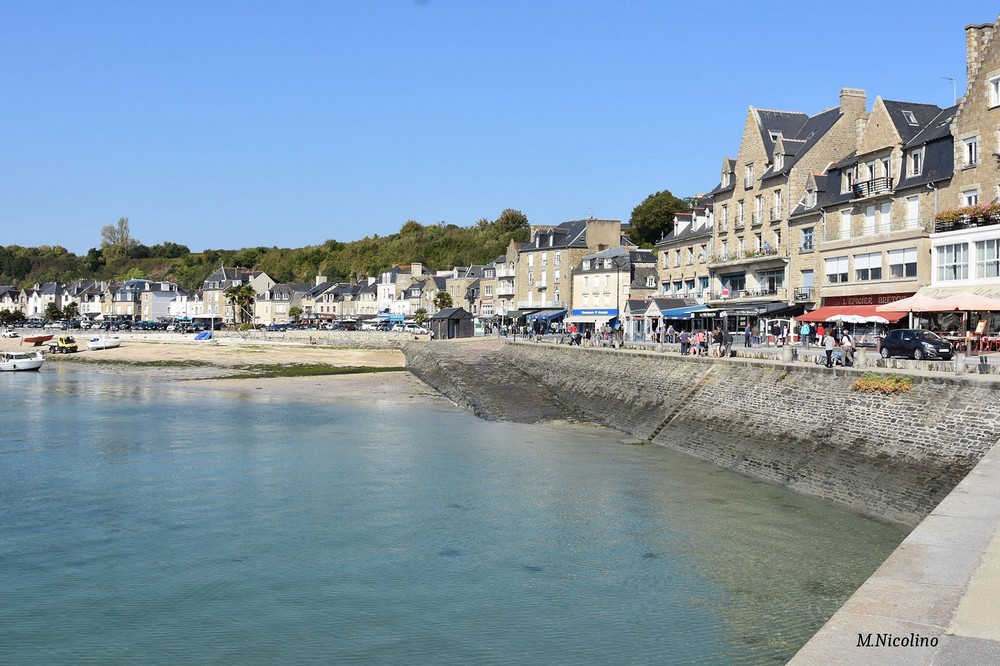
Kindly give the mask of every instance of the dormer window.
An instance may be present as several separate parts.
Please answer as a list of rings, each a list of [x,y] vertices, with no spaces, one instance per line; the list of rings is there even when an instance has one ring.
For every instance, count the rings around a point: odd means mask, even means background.
[[[754,183],[754,167],[753,163],[750,163],[745,166],[745,175],[744,186],[748,189],[753,187]]]
[[[583,270],[589,270],[590,268],[590,260],[584,260],[583,263]]]
[[[908,110],[902,110],[901,112],[905,120],[909,125],[914,126],[919,126],[916,118],[912,111]]]
[[[774,155],[774,170],[777,171],[783,169],[783,165],[784,161],[783,159],[784,155],[779,153]]]
[[[922,161],[923,153],[922,149],[916,149],[910,153],[910,175],[918,175],[922,173]]]
[[[816,192],[809,188],[806,192],[805,201],[805,206],[808,208],[813,208],[816,204]]]
[[[782,136],[781,132],[780,131],[770,130],[769,133],[772,142],[775,142],[779,140]]]

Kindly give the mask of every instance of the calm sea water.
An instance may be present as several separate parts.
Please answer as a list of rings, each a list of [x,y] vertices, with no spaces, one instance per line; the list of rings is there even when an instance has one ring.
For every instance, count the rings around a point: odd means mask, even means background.
[[[0,664],[766,664],[785,662],[905,536],[899,529],[729,473],[659,447],[625,445],[607,431],[555,429],[483,422],[459,410],[416,405],[284,402],[262,391],[238,398],[140,378],[48,369],[38,374],[0,373],[4,420],[0,463]]]

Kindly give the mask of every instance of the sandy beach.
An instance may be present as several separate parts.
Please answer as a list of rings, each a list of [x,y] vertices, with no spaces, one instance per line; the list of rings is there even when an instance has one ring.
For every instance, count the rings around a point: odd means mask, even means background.
[[[294,401],[349,400],[408,402],[453,406],[451,402],[406,371],[299,377],[260,377],[229,379],[225,377],[258,367],[323,364],[336,367],[402,368],[406,365],[402,353],[395,349],[366,349],[312,345],[307,342],[283,342],[222,337],[213,343],[196,342],[189,336],[123,334],[123,344],[115,349],[91,351],[86,346],[87,335],[75,335],[80,348],[76,354],[45,354],[48,361],[40,372],[82,371],[112,374],[137,374],[167,381],[183,382],[186,391],[221,391],[235,395],[253,392],[258,398],[262,392],[277,399]],[[39,347],[21,343],[20,338],[0,339],[0,350],[47,351],[47,344]]]

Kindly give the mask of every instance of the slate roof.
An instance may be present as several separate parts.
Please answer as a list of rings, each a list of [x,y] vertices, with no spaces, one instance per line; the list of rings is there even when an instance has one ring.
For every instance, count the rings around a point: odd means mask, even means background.
[[[543,239],[537,248],[533,240],[519,246],[520,251],[542,250],[576,248],[587,248],[586,234],[588,219],[565,222],[553,227],[539,229],[536,234]],[[594,220],[598,221],[611,221],[609,220]],[[550,244],[548,238],[552,239]]]
[[[931,122],[940,115],[942,109],[936,105],[928,104],[920,104],[888,100],[882,100],[896,129],[904,143],[909,141]],[[910,111],[918,124],[913,125],[905,118],[904,111]]]
[[[957,105],[943,110],[921,131],[913,136],[904,146],[904,152],[908,157],[912,150],[923,146],[924,150],[922,169],[920,174],[912,175],[905,168],[899,181],[894,188],[898,191],[950,179],[954,173],[954,138],[951,133],[951,124],[958,109]]]
[[[761,176],[761,180],[787,174],[795,165],[833,126],[842,115],[840,108],[833,108],[810,117],[804,115],[806,114],[757,110],[761,123],[761,132],[772,166]],[[775,142],[770,139],[771,130],[781,131],[783,144],[788,148],[796,148],[795,153],[787,150],[781,169],[775,170],[773,164]]]

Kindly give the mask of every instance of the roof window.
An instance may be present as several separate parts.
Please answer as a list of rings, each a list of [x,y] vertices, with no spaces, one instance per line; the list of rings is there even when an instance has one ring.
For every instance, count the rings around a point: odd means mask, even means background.
[[[902,110],[901,112],[904,118],[909,125],[913,126],[917,126],[918,124],[917,120],[914,115],[912,111],[908,110]]]

